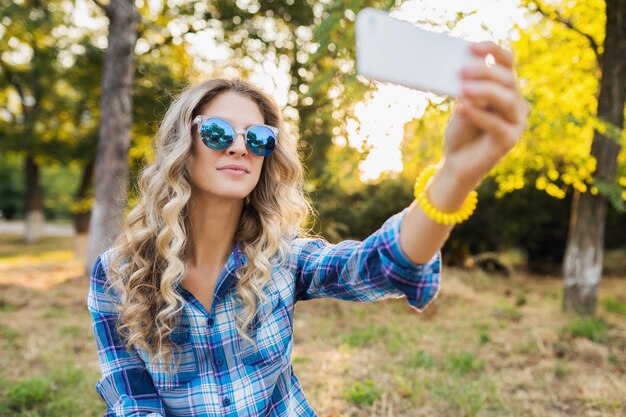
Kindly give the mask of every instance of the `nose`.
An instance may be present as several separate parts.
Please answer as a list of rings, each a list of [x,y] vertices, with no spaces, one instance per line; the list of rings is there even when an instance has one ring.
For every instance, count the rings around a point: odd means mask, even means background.
[[[236,132],[235,137],[231,146],[227,148],[229,154],[239,154],[244,157],[247,153],[246,141],[243,132]],[[241,136],[241,139],[238,138]]]

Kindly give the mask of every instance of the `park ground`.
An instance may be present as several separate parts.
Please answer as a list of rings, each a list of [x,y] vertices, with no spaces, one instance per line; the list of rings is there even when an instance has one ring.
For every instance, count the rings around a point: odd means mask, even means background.
[[[479,270],[444,269],[442,288],[437,298],[421,315],[409,309],[403,298],[368,304],[331,300],[315,300],[296,304],[293,366],[312,405],[320,417],[344,416],[626,416],[626,253],[622,251],[607,255],[607,272],[600,286],[598,314],[592,319],[579,319],[561,312],[561,279],[557,276],[528,275],[512,256],[508,259],[514,274],[508,277],[489,274]],[[104,405],[93,387],[100,375],[86,302],[88,280],[82,276],[82,264],[73,258],[71,237],[46,237],[38,244],[25,246],[18,236],[0,235],[0,416],[85,417],[104,415]]]

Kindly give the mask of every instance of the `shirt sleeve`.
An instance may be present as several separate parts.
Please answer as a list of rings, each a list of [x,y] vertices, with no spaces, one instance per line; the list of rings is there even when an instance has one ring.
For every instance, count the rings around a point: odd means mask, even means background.
[[[92,319],[93,331],[97,346],[99,361],[103,377],[96,383],[96,389],[107,405],[107,412],[104,417],[164,417],[166,413],[160,398],[148,373],[143,362],[135,350],[127,351],[116,330],[117,313],[115,311],[111,296],[105,288],[106,278],[105,264],[107,259],[103,254],[98,257],[91,272],[89,293],[87,303]]]
[[[435,298],[439,288],[441,263],[438,251],[428,263],[418,264],[411,261],[403,251],[400,245],[400,226],[407,209],[392,216],[378,230],[362,241],[346,240],[336,244],[331,244],[323,239],[299,238],[292,241],[292,252],[294,256],[296,283],[296,300],[302,300],[325,297],[356,301],[373,301],[385,298],[405,296],[410,306],[421,312],[429,302]]]

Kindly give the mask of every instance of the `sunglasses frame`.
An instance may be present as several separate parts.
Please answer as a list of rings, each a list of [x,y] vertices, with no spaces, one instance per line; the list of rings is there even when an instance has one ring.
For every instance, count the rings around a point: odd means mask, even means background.
[[[246,147],[253,153],[258,156],[260,156],[253,152],[251,148],[248,145],[248,141],[247,134],[249,130],[255,127],[264,127],[269,129],[274,135],[275,143],[278,139],[279,129],[273,126],[262,124],[254,124],[249,126],[245,129],[236,129],[232,122],[222,117],[210,115],[196,115],[192,122],[192,126],[197,124],[198,130],[199,135],[201,135],[201,126],[205,120],[213,118],[222,120],[229,124],[235,133],[233,140],[224,150],[229,148],[232,144],[239,133],[243,135]],[[215,150],[215,149],[208,147],[211,149]],[[205,146],[209,146],[205,144]]]

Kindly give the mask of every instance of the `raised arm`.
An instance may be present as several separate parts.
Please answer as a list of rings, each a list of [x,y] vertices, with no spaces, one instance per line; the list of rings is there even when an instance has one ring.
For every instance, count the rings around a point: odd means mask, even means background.
[[[127,352],[116,330],[115,325],[117,318],[109,295],[105,291],[106,274],[102,254],[96,261],[91,274],[88,301],[88,306],[93,322],[93,331],[97,346],[99,360],[102,373],[102,378],[96,383],[96,389],[107,405],[107,412],[104,417],[166,417],[166,412],[143,362],[136,351]]]
[[[296,278],[296,299],[303,300],[314,298],[327,297],[356,301],[373,301],[385,298],[405,296],[410,305],[420,311],[434,298],[438,290],[440,278],[440,257],[438,252],[427,262],[420,264],[412,262],[404,253],[400,246],[399,239],[401,222],[408,209],[391,217],[375,232],[363,241],[346,240],[336,244],[331,244],[323,239],[295,239],[292,244],[293,268]]]
[[[482,42],[474,46],[473,53],[481,58],[491,54],[495,59],[493,66],[479,65],[463,69],[463,94],[457,102],[455,110],[445,131],[444,158],[426,189],[426,197],[435,208],[446,213],[456,212],[460,208],[470,192],[477,187],[482,178],[494,167],[496,163],[512,149],[525,129],[528,107],[517,88],[514,73],[512,53],[491,42]],[[400,240],[403,250],[413,262],[426,262],[440,249],[449,235],[452,228],[438,223],[425,213],[415,200],[410,206],[402,224]]]

